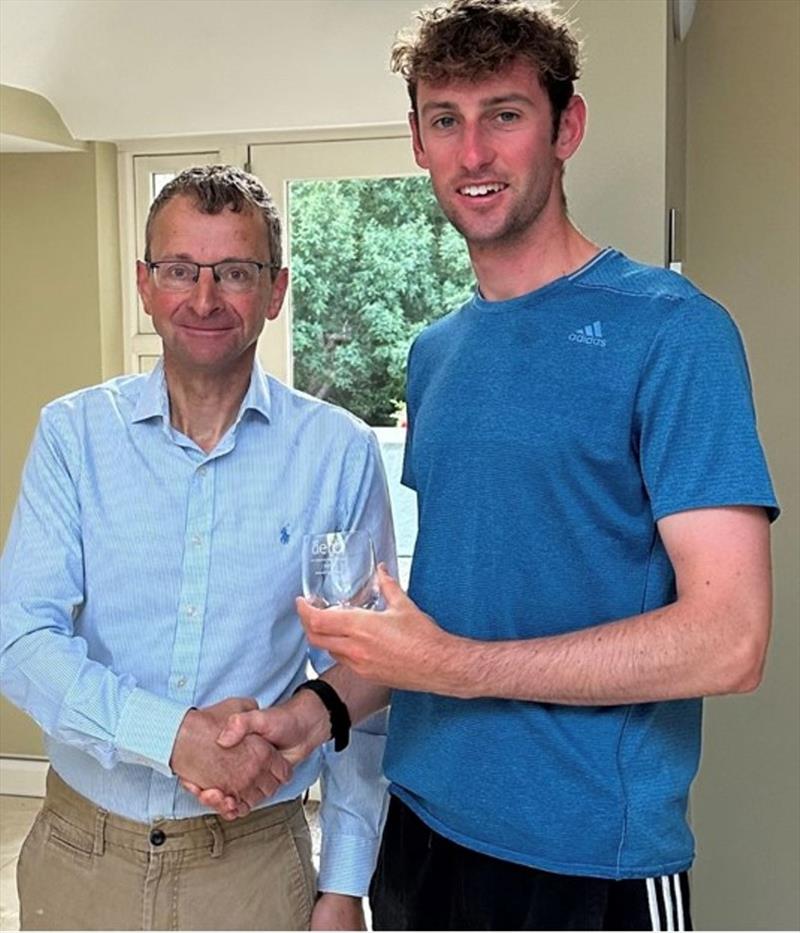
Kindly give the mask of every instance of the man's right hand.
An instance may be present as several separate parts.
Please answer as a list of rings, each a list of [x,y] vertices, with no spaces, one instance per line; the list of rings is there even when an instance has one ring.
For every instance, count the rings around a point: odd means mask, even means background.
[[[288,765],[294,765],[303,760],[330,736],[330,720],[328,712],[316,694],[306,690],[299,692],[284,704],[262,710],[252,707],[232,711],[229,719],[221,725],[217,741],[221,749],[234,750],[255,740],[266,742],[278,750]],[[242,803],[218,784],[204,784],[199,781],[183,780],[182,784],[205,805],[215,810],[226,819],[233,819],[247,813]]]
[[[226,748],[216,741],[228,722],[230,716],[257,710],[257,705],[253,699],[232,698],[204,708],[191,710],[186,714],[177,735],[170,764],[173,770],[188,788],[218,788],[226,803],[220,814],[230,819],[246,814],[255,804],[272,794],[292,777],[291,763],[269,741],[255,733],[248,734],[234,746]]]

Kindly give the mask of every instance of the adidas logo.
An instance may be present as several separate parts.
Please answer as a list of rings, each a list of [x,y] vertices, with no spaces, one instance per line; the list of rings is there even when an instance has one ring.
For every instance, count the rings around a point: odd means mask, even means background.
[[[589,324],[570,334],[568,338],[570,341],[582,343],[600,347],[606,347],[606,340],[603,336],[601,322],[596,320],[593,324]]]

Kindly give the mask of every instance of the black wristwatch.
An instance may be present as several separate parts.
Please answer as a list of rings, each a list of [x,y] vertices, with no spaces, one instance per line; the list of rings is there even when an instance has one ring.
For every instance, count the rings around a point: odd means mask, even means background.
[[[294,690],[293,695],[304,689],[309,689],[317,695],[328,711],[330,719],[331,731],[331,737],[334,742],[334,751],[339,752],[345,749],[349,743],[351,720],[346,706],[335,689],[328,682],[319,679],[303,682]]]

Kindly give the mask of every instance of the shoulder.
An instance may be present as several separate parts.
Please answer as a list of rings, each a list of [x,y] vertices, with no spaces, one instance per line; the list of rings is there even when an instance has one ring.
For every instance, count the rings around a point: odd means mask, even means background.
[[[121,408],[132,408],[138,399],[147,379],[147,374],[118,376],[102,383],[76,390],[54,399],[43,407],[41,414],[41,422],[48,425],[77,426],[89,416],[96,419],[106,415],[110,417]]]
[[[572,277],[572,282],[577,288],[612,292],[618,295],[643,300],[681,303],[703,294],[689,279],[671,270],[638,262],[615,250],[610,250],[602,257],[603,261],[594,261],[585,270]]]
[[[470,306],[472,299],[468,302],[425,326],[413,339],[409,352],[409,366],[425,360],[436,360],[446,348],[450,346],[466,323],[465,310]]]
[[[604,262],[595,263],[587,272],[576,277],[573,283],[576,288],[600,302],[645,338],[655,338],[664,333],[674,333],[677,340],[692,340],[698,337],[711,337],[739,342],[738,331],[729,313],[719,302],[705,294],[688,278],[670,270],[637,262],[612,249]]]
[[[322,444],[369,446],[374,437],[372,430],[363,420],[342,407],[317,398],[299,390],[287,386],[272,376],[267,376],[272,403],[284,424],[289,429],[296,429],[304,434],[311,432]]]

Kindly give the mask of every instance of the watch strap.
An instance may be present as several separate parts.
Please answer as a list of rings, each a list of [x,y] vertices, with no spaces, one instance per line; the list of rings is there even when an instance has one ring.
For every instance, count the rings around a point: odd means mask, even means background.
[[[316,694],[328,711],[330,719],[331,737],[334,742],[334,751],[339,752],[345,749],[349,743],[351,720],[346,706],[335,689],[326,681],[319,679],[314,679],[300,684],[294,691],[293,695],[304,689],[310,690]]]

